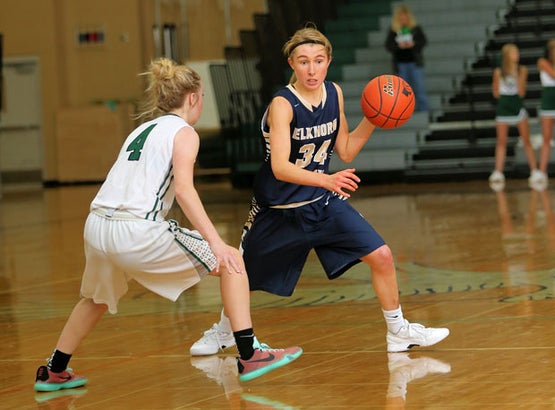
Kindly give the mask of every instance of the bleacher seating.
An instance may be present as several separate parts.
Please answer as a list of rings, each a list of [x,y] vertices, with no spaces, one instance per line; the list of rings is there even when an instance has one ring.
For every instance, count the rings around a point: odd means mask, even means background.
[[[396,130],[376,130],[353,164],[360,172],[397,174],[401,178],[411,180],[422,178],[483,177],[493,168],[495,142],[494,103],[491,93],[492,70],[497,63],[501,46],[507,42],[515,42],[521,48],[521,63],[527,65],[530,73],[526,105],[531,116],[532,132],[537,132],[536,115],[540,92],[536,61],[542,53],[546,40],[555,36],[555,8],[553,0],[444,0],[406,0],[428,36],[428,45],[424,50],[426,79],[431,108],[431,113],[416,112],[406,124]],[[360,94],[367,81],[377,75],[392,72],[391,56],[385,50],[384,43],[392,12],[398,1],[376,0],[370,4],[365,0],[268,0],[268,13],[254,15],[255,30],[241,32],[241,47],[226,48],[226,64],[215,65],[212,75],[217,82],[227,81],[217,96],[228,159],[235,185],[247,185],[263,157],[263,141],[258,130],[262,112],[277,88],[286,84],[290,71],[280,49],[290,35],[308,21],[315,22],[334,44],[333,59],[327,78],[342,85],[345,101],[345,112],[351,129],[361,119]],[[519,167],[518,132],[511,126],[507,160],[507,175],[517,175]],[[332,170],[345,166],[334,157]]]
[[[430,161],[434,154],[441,152],[445,142],[438,143],[426,138],[436,119],[444,114],[443,110],[463,79],[468,61],[472,61],[483,46],[487,33],[496,22],[497,10],[506,4],[506,0],[471,0],[463,2],[455,0],[450,0],[439,2],[432,0],[407,1],[403,3],[409,6],[424,29],[429,42],[424,51],[426,80],[431,109],[430,115],[416,111],[410,121],[397,130],[376,130],[353,165],[361,172],[396,171],[402,177],[409,177],[417,174],[424,175],[430,172],[443,175],[444,168],[455,168],[457,164],[452,164],[447,161]],[[351,128],[357,124],[361,115],[360,102],[360,92],[369,79],[380,74],[393,72],[391,56],[384,48],[385,39],[394,7],[401,2],[389,2],[388,8],[378,19],[378,26],[367,32],[367,46],[355,50],[355,62],[341,66],[340,83],[343,87],[345,98],[345,111]],[[333,169],[344,167],[342,162],[335,158]],[[458,140],[444,153],[449,153],[455,145],[461,146]]]
[[[538,58],[543,55],[546,41],[554,36],[555,8],[552,1],[540,0],[517,0],[497,9],[498,23],[489,27],[487,35],[482,42],[483,46],[473,62],[469,64],[464,77],[457,87],[457,92],[442,106],[442,113],[430,127],[430,132],[425,136],[417,154],[413,156],[411,168],[406,170],[406,174],[414,178],[420,178],[425,175],[466,175],[472,177],[485,177],[494,168],[494,155],[496,136],[494,119],[495,115],[495,101],[492,95],[491,85],[493,70],[499,63],[500,48],[508,42],[517,44],[520,50],[520,63],[527,66],[529,74],[525,105],[530,116],[531,131],[533,136],[540,133],[537,117],[541,88],[536,63]],[[516,127],[511,127],[505,172],[510,177],[528,176],[529,171],[527,162],[518,143],[519,137]]]

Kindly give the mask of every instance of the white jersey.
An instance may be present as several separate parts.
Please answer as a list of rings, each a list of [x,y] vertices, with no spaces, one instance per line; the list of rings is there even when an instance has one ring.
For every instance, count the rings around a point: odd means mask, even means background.
[[[511,75],[505,76],[500,76],[499,83],[499,95],[518,95],[518,82],[516,77]]]
[[[136,128],[126,139],[105,181],[91,204],[91,211],[100,208],[117,211],[126,211],[139,218],[154,221],[163,221],[176,197],[173,184],[173,172],[172,157],[174,138],[179,130],[190,125],[177,115],[168,114],[145,123]]]
[[[544,87],[555,87],[555,78],[551,77],[547,72],[542,70],[541,72],[540,70],[540,77],[541,85]]]

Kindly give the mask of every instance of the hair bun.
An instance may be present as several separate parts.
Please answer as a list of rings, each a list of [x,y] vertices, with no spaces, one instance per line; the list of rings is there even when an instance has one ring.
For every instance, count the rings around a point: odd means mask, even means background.
[[[174,78],[175,74],[175,64],[172,60],[165,58],[160,58],[152,63],[151,68],[151,72],[153,76],[156,80],[162,81],[167,80]]]

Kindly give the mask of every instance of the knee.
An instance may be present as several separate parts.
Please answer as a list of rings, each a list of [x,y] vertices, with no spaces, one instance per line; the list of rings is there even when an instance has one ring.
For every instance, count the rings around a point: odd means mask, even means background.
[[[496,147],[502,149],[506,149],[507,143],[506,137],[504,136],[498,136],[496,142]]]
[[[383,245],[366,256],[363,260],[372,267],[386,267],[393,266],[394,262],[392,252],[390,248],[386,245]]]

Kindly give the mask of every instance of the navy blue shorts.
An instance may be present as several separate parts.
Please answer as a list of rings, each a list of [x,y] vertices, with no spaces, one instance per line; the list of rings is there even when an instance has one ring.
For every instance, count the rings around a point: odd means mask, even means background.
[[[351,267],[360,262],[360,258],[383,246],[385,242],[361,214],[346,201],[336,196],[327,195],[318,201],[296,208],[289,209],[259,208],[254,207],[247,222],[242,242],[243,253],[251,290],[262,290],[281,296],[291,296],[296,285],[310,250],[314,249],[329,279],[337,278]]]

